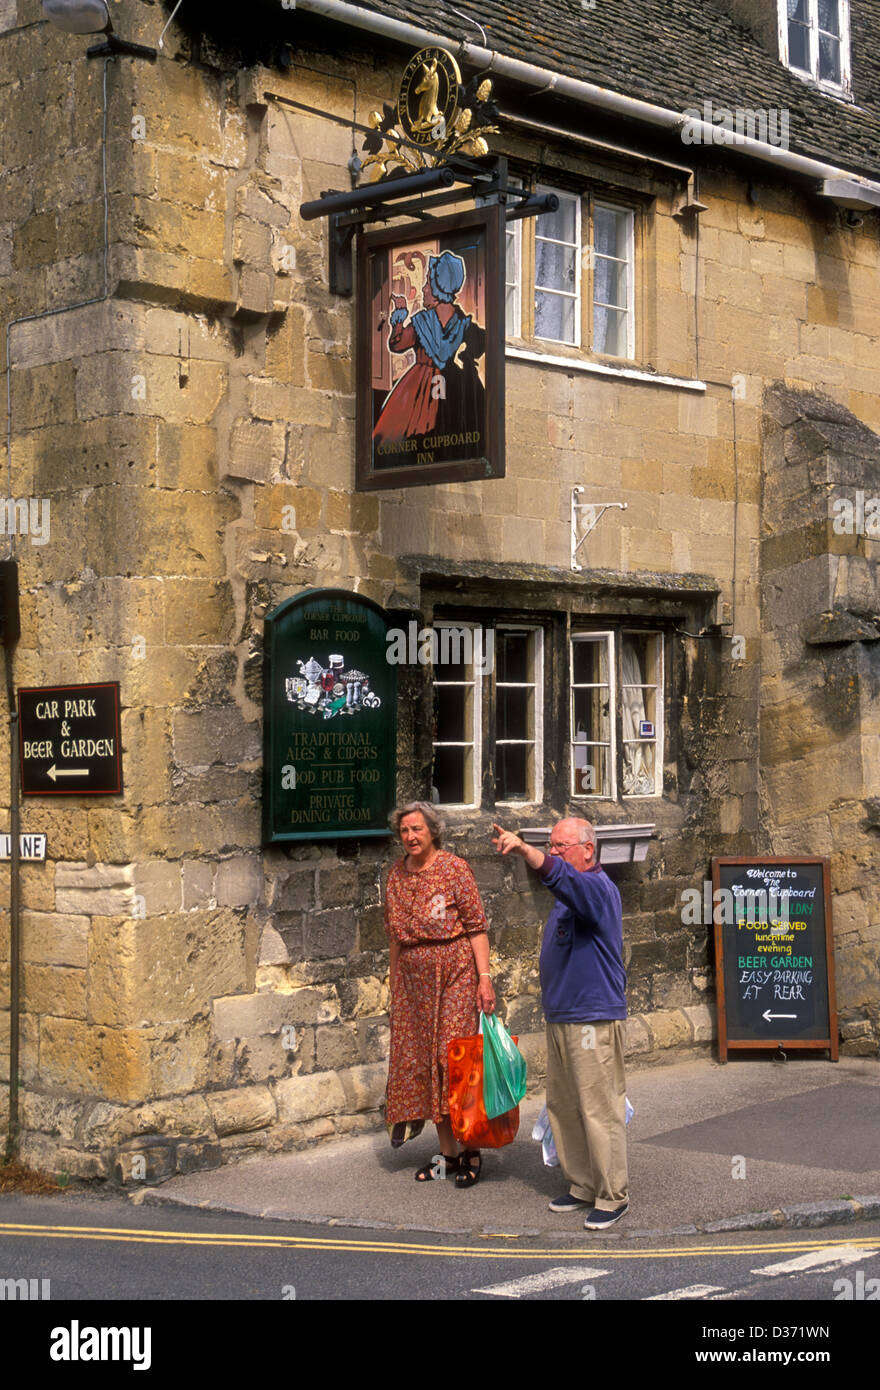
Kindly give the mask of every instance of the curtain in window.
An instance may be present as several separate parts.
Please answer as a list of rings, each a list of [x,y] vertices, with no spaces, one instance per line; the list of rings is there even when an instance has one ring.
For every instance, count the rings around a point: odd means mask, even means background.
[[[621,667],[623,746],[623,788],[626,795],[652,795],[654,791],[654,779],[650,772],[645,760],[645,745],[627,741],[639,739],[639,722],[646,719],[643,691],[639,688],[645,681],[634,642],[625,638],[621,642]]]

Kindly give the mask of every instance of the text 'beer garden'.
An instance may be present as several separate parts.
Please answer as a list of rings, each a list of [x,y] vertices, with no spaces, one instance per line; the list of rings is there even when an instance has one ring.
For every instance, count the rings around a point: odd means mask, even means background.
[[[119,683],[111,682],[105,684],[23,689],[18,692],[22,789],[23,795],[112,795],[122,792]]]

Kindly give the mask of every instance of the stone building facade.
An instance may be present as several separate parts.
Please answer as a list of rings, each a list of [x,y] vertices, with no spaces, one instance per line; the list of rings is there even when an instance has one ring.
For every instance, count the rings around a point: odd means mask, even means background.
[[[51,533],[45,542],[6,520],[21,578],[21,638],[12,656],[15,687],[119,680],[126,789],[120,798],[27,799],[21,828],[47,834],[47,862],[23,864],[22,1154],[31,1162],[87,1176],[149,1177],[376,1127],[384,1085],[389,991],[380,889],[395,846],[382,840],[261,847],[262,620],[305,589],[349,589],[421,624],[484,623],[524,645],[537,738],[522,783],[499,783],[498,675],[468,688],[484,715],[448,819],[448,845],[472,862],[491,924],[496,987],[540,1082],[543,1063],[537,951],[546,902],[524,870],[493,855],[490,824],[540,828],[570,810],[626,838],[632,825],[652,827],[645,860],[611,867],[623,895],[633,1060],[711,1044],[715,1027],[711,927],[683,921],[682,893],[704,885],[712,855],[815,852],[830,855],[842,1048],[874,1056],[880,1036],[876,539],[835,532],[831,502],[880,484],[880,167],[880,82],[867,46],[878,3],[850,0],[851,95],[789,68],[741,4],[643,5],[638,33],[627,6],[608,0],[571,24],[565,4],[464,7],[488,27],[500,127],[493,145],[528,186],[558,190],[578,232],[554,236],[577,260],[582,335],[541,333],[540,227],[525,224],[511,253],[505,478],[370,492],[355,491],[354,301],[329,293],[327,223],[300,219],[302,202],[347,187],[369,112],[396,100],[401,71],[426,34],[456,52],[466,74],[485,68],[476,27],[443,6],[255,5],[243,38],[231,13],[186,3],[155,59],[86,57],[87,41],[43,23],[38,0],[1,0],[0,312],[8,334],[8,497],[51,502]],[[589,795],[568,726],[572,672],[591,672],[615,718],[622,702],[621,666],[636,659],[658,741],[640,773],[621,745]],[[705,104],[785,109],[801,166],[779,162],[779,146],[685,141],[681,112]],[[399,796],[431,794],[431,671],[401,675]],[[154,46],[172,7],[128,0],[113,17],[122,36]],[[602,257],[624,265],[616,352],[596,294]],[[572,488],[606,510],[571,566]],[[0,1020],[9,1020],[9,870],[1,866]],[[600,223],[621,233],[615,257],[598,238]]]

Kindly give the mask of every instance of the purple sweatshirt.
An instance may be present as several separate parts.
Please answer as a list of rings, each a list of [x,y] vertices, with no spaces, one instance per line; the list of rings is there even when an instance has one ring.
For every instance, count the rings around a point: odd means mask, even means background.
[[[619,890],[598,865],[581,873],[561,858],[546,855],[538,873],[556,899],[544,930],[540,959],[540,973],[544,1018],[550,1023],[580,1023],[626,1019],[626,975],[623,963],[622,917]]]

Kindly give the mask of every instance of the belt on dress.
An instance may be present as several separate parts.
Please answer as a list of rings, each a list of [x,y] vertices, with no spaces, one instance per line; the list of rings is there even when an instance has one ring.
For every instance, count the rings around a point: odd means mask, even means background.
[[[414,941],[401,941],[399,945],[401,949],[412,947],[416,947],[428,944],[444,944],[462,939],[467,939],[467,933],[460,933],[454,936],[438,938],[425,938]]]

